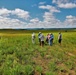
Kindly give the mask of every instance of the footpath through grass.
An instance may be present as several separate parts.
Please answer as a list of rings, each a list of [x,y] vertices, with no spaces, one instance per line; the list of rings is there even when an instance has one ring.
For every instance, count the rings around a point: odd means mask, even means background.
[[[35,39],[36,43],[34,44],[32,44],[31,39],[31,34],[18,34],[20,33],[12,34],[0,34],[1,38],[0,39],[0,75],[76,75],[76,32],[63,32],[62,34],[63,38],[61,47],[58,43],[58,39],[57,41],[58,35],[58,33],[56,32],[52,33],[54,34],[54,42],[53,46],[49,46],[48,44],[44,45],[44,47],[39,46],[38,40],[38,36],[37,35],[39,34],[36,34],[36,41]],[[48,34],[46,33],[42,33],[46,36]]]

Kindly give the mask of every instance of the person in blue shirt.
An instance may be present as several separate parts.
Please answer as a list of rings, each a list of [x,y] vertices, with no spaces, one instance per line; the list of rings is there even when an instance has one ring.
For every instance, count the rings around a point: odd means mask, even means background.
[[[53,44],[53,38],[54,38],[53,34],[50,34],[49,45],[52,46]]]

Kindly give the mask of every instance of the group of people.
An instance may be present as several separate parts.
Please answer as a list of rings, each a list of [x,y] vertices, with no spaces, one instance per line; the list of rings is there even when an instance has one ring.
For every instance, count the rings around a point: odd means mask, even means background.
[[[40,46],[44,46],[45,42],[51,46],[53,45],[54,36],[51,32],[50,34],[48,33],[46,37],[40,32],[38,34],[39,44]],[[62,35],[60,32],[58,36],[58,41],[61,46]],[[36,39],[35,33],[32,33],[32,43],[35,44],[35,37]],[[45,39],[46,39],[46,40],[45,41]]]

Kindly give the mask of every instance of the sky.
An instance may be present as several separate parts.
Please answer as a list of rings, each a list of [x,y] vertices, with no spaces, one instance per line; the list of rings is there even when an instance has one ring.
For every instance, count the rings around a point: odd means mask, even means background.
[[[76,0],[0,0],[0,29],[20,29],[35,28],[76,28]]]

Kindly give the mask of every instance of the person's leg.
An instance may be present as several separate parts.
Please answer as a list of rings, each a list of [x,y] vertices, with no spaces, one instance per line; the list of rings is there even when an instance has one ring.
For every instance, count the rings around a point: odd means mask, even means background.
[[[40,47],[42,43],[42,42],[40,39]]]
[[[44,46],[44,41],[42,41],[42,46]]]
[[[41,39],[39,37],[39,44],[41,47]]]
[[[53,44],[53,38],[51,41],[51,47]]]
[[[33,45],[35,42],[35,40],[33,38],[32,41]]]
[[[33,41],[34,45],[35,43],[35,38]]]
[[[47,44],[48,42],[48,37],[46,40]]]
[[[52,46],[52,40],[50,40],[50,46]]]
[[[49,40],[49,46],[50,44],[50,38]]]
[[[61,39],[59,39],[59,43],[61,46]]]
[[[60,46],[61,44],[61,38],[60,40]]]
[[[41,42],[41,45],[40,46],[44,45],[43,44],[42,40]]]
[[[51,40],[49,40],[49,44],[51,47]]]
[[[52,45],[54,43],[54,39],[52,39]]]

